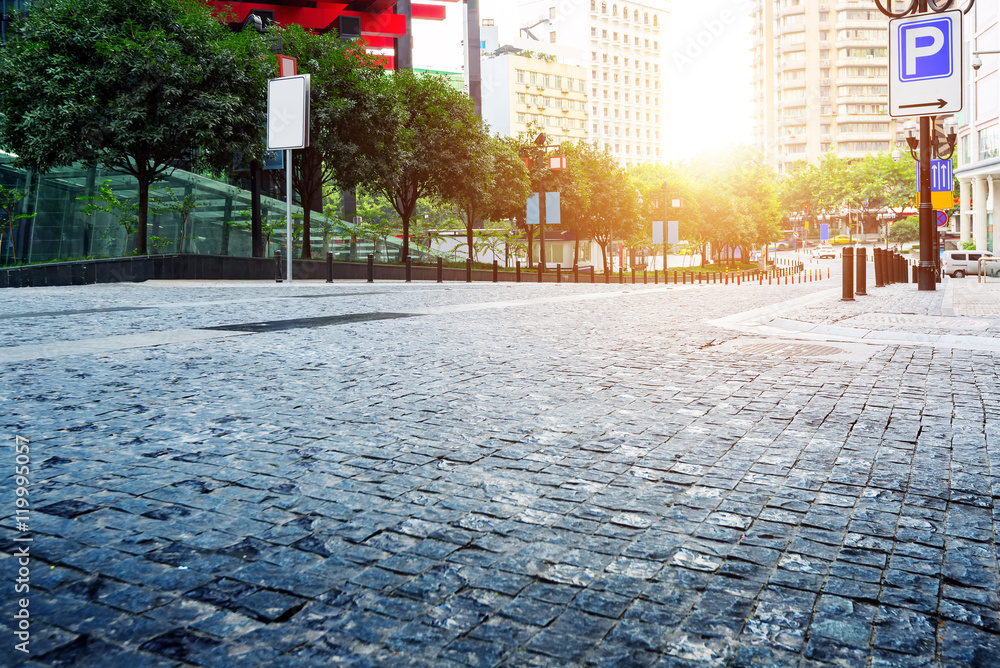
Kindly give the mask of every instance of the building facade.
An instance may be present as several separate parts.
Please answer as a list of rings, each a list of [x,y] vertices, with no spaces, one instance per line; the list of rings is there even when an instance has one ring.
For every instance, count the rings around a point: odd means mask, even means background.
[[[669,0],[521,0],[519,14],[522,32],[530,29],[535,38],[578,51],[586,74],[588,103],[588,138],[611,151],[623,166],[662,161],[665,155],[665,129],[667,94],[665,59]]]
[[[871,152],[887,151],[900,139],[899,124],[888,116],[888,21],[871,0],[755,0],[753,7],[754,33],[753,49],[754,131],[758,149],[767,155],[770,163],[782,174],[790,163],[802,160],[815,161],[826,152],[833,151],[843,158],[860,158]]]
[[[548,135],[551,143],[587,139],[587,119],[586,70],[581,67],[562,63],[546,54],[524,52],[516,53],[495,52],[483,55],[482,66],[483,94],[483,118],[490,126],[492,132],[507,136],[516,136],[527,131],[529,124],[538,127]]]
[[[955,173],[960,185],[960,213],[958,223],[961,241],[974,240],[977,250],[999,251],[996,241],[996,224],[1000,217],[1000,53],[981,53],[976,61],[976,52],[1000,50],[1000,10],[996,1],[977,1],[971,12],[966,15],[964,29],[965,43],[963,51],[965,91],[964,111],[956,116],[960,124],[957,153],[958,166]]]

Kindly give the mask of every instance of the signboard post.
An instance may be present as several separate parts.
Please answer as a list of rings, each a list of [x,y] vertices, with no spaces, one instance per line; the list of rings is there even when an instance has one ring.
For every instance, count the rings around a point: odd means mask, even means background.
[[[277,78],[268,81],[267,116],[268,120],[267,135],[267,150],[285,150],[286,184],[286,242],[287,246],[286,271],[288,283],[292,281],[293,236],[292,231],[292,150],[306,148],[309,144],[309,118],[310,74]]]
[[[932,291],[936,289],[934,248],[936,235],[933,215],[931,116],[957,113],[963,109],[962,90],[962,29],[964,14],[963,10],[941,11],[934,5],[928,14],[928,3],[912,3],[904,18],[894,18],[889,24],[889,115],[893,118],[919,116],[919,162],[918,177],[921,191],[931,194],[919,203],[920,255],[917,283],[919,291]],[[883,15],[890,12],[879,4]]]

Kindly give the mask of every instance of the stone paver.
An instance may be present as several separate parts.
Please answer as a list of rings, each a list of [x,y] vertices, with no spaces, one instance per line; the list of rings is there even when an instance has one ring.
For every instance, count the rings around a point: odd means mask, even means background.
[[[4,438],[2,569],[12,592],[21,537],[30,542],[30,655],[15,651],[16,594],[8,593],[0,628],[4,665],[713,666],[1000,666],[996,499],[1000,496],[1000,353],[955,347],[866,342],[841,354],[783,346],[746,348],[774,340],[719,323],[750,311],[810,324],[916,334],[962,315],[944,313],[944,292],[918,294],[913,286],[893,285],[850,304],[828,297],[836,281],[777,286],[317,284],[147,284],[0,291],[0,367]],[[24,532],[15,523],[15,435],[30,439],[30,511]],[[978,313],[970,334],[992,342],[1000,319]],[[51,345],[26,359],[13,354],[18,346]],[[811,344],[786,326],[783,341]],[[115,349],[93,352],[84,342],[96,339]],[[207,339],[185,335],[208,330],[230,335]]]

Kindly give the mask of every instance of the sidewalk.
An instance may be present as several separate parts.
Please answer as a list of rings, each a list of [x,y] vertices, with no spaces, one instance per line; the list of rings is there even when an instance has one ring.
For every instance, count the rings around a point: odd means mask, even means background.
[[[774,286],[535,285],[356,283],[162,283],[9,290],[0,293],[0,382],[6,454],[0,562],[9,582],[0,664],[40,666],[797,666],[1000,666],[998,542],[1000,511],[1000,316],[994,293],[970,280],[946,280],[934,294],[897,284],[842,303],[838,281]],[[27,607],[14,592],[22,546],[29,545]],[[29,610],[30,655],[16,650],[16,612]],[[16,477],[15,436],[26,440],[30,485]],[[30,513],[16,514],[16,487],[23,486]]]

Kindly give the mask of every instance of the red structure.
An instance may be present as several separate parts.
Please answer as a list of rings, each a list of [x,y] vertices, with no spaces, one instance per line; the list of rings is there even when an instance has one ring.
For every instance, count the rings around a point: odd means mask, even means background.
[[[230,23],[243,24],[251,12],[266,13],[278,24],[298,24],[313,31],[324,32],[334,29],[340,30],[342,25],[351,25],[359,29],[360,38],[372,49],[392,49],[396,39],[406,36],[406,17],[404,13],[397,13],[397,0],[275,0],[269,3],[252,0],[208,0],[208,4],[221,14],[231,9],[234,13],[229,16]],[[411,19],[444,20],[446,7],[442,4],[433,4],[426,2],[414,2],[410,4]],[[387,57],[387,67],[391,70],[394,66],[394,58]],[[435,0],[439,2],[455,2],[460,0]],[[342,24],[344,19],[356,19]]]

